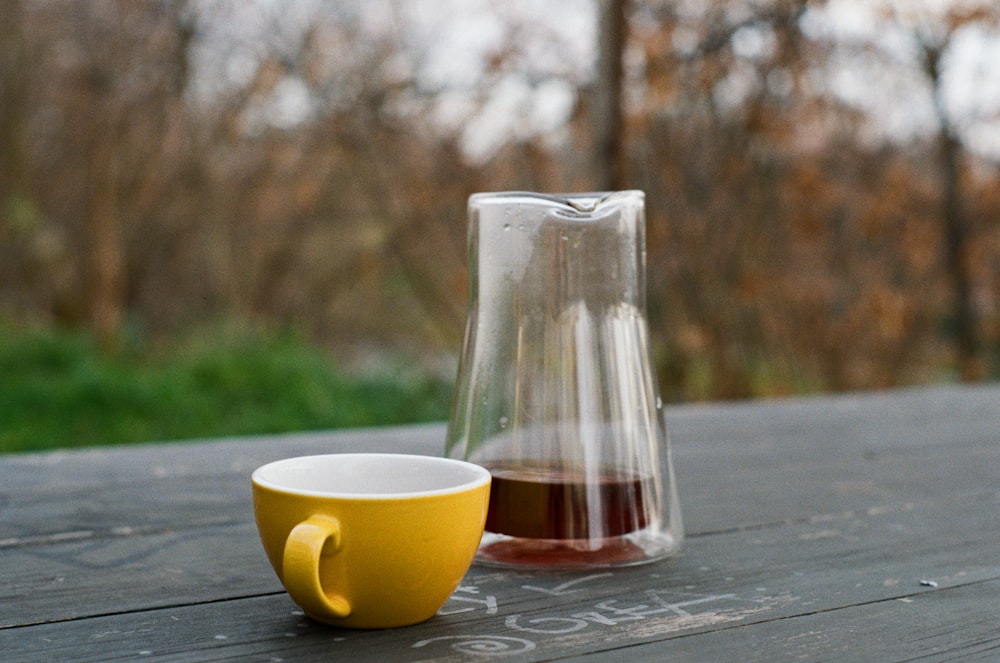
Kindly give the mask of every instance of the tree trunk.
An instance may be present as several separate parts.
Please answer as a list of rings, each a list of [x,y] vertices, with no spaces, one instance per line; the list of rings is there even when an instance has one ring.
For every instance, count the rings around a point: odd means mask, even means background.
[[[24,131],[25,108],[27,89],[24,71],[25,59],[25,45],[21,35],[21,5],[19,0],[0,0],[0,16],[4,17],[0,24],[0,219],[4,219],[19,202],[19,198],[28,194],[25,175],[27,171]]]
[[[118,346],[124,317],[125,299],[125,278],[123,238],[118,213],[117,189],[118,171],[117,141],[113,131],[105,132],[105,141],[95,147],[90,216],[91,266],[93,281],[91,312],[91,323],[100,347],[105,352],[114,351]]]
[[[944,229],[944,260],[953,295],[954,337],[957,367],[963,381],[976,381],[983,377],[983,369],[980,354],[975,311],[973,306],[972,283],[968,253],[969,238],[968,221],[962,203],[961,176],[961,154],[962,146],[951,121],[943,98],[941,60],[943,47],[924,43],[924,70],[932,82],[938,126],[938,156],[942,190],[941,212]]]
[[[943,189],[942,213],[945,230],[945,260],[954,298],[954,331],[958,367],[962,380],[975,381],[982,379],[983,369],[980,361],[978,340],[968,256],[968,228],[962,205],[960,175],[960,143],[951,132],[945,132],[939,139],[939,155]]]
[[[599,54],[594,92],[593,115],[594,154],[593,159],[596,190],[612,191],[627,188],[624,164],[623,141],[622,85],[623,71],[622,63],[626,32],[626,0],[599,0]]]

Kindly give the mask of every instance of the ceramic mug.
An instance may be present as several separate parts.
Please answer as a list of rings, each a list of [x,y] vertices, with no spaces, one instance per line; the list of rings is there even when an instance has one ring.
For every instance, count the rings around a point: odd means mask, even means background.
[[[403,454],[354,453],[297,457],[274,462],[258,468],[252,476],[254,510],[259,534],[269,561],[293,600],[314,620],[334,625],[357,628],[386,628],[414,624],[432,617],[458,586],[470,566],[483,533],[491,481],[489,472],[478,465],[453,459]]]

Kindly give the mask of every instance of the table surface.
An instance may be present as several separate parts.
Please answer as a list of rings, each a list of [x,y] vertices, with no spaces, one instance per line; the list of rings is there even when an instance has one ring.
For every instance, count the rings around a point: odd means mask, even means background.
[[[640,567],[580,573],[511,572],[474,566],[438,615],[421,625],[385,631],[351,631],[324,626],[306,619],[283,591],[263,554],[253,523],[249,474],[264,462],[295,455],[359,450],[441,454],[443,424],[2,456],[0,460],[0,654],[5,661],[216,660],[267,661],[318,660],[396,661],[445,660],[811,661],[1000,660],[1000,385],[939,387],[762,402],[674,406],[666,410],[688,539],[681,555]]]

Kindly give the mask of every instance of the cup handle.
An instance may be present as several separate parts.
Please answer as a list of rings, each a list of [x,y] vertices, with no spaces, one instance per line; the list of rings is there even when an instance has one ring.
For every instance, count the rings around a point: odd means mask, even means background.
[[[283,558],[283,580],[291,596],[307,614],[329,618],[344,618],[351,614],[351,606],[344,597],[327,592],[323,589],[319,573],[320,558],[335,554],[340,547],[341,529],[339,521],[333,517],[317,514],[299,523],[290,533],[285,544]]]

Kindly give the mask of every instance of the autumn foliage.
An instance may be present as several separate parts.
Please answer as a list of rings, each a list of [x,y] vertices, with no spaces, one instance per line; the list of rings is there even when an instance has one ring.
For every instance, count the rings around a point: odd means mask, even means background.
[[[110,350],[128,326],[151,336],[169,335],[222,317],[295,328],[341,357],[403,355],[445,372],[458,353],[466,303],[466,197],[484,190],[589,190],[594,182],[593,102],[602,82],[555,58],[543,66],[534,60],[537,43],[557,43],[559,26],[530,24],[495,2],[508,32],[471,83],[430,85],[420,72],[420,52],[400,26],[407,3],[391,3],[396,29],[371,28],[359,3],[327,3],[294,31],[276,14],[241,3],[0,1],[0,260],[0,317],[92,330]],[[839,38],[815,27],[834,2],[710,2],[697,12],[684,3],[650,1],[630,3],[623,55],[619,167],[628,186],[647,192],[649,313],[662,388],[669,400],[751,397],[824,390],[846,390],[1000,376],[1000,152],[978,149],[967,127],[934,103],[943,85],[936,62],[964,30],[1000,39],[1000,10],[994,5],[914,18],[884,10],[879,19],[913,40],[910,61],[887,53],[873,40]],[[517,131],[485,155],[470,156],[465,130],[490,104],[490,94],[512,79],[533,91],[556,82],[573,90],[573,107],[557,131]],[[931,118],[930,128],[901,140],[878,135],[878,117],[833,93],[826,77],[848,55],[914,84],[925,96],[895,101]],[[241,31],[250,19],[277,26],[241,55],[216,44],[215,58],[242,67],[240,75],[204,74],[206,39],[251,40]],[[309,112],[289,120],[274,106],[297,90],[309,99]],[[442,108],[458,96],[465,119],[442,121]]]

